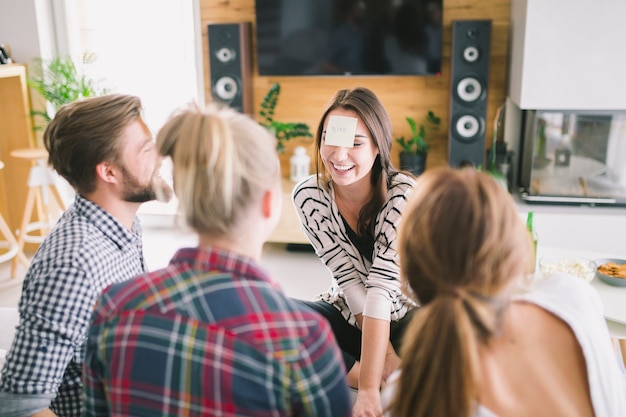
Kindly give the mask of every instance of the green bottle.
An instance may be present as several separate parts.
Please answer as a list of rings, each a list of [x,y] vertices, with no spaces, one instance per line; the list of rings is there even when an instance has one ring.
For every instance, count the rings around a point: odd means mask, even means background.
[[[533,244],[534,252],[532,263],[532,272],[535,272],[536,263],[538,236],[534,228],[534,212],[530,211],[527,215],[526,224],[527,229],[530,233]]]

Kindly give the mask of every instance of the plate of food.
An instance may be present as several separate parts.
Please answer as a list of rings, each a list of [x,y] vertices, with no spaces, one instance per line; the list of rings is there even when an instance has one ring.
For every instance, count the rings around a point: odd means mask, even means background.
[[[610,285],[617,286],[626,286],[626,259],[608,258],[604,259],[598,259],[593,262],[596,271],[595,276],[603,282]]]

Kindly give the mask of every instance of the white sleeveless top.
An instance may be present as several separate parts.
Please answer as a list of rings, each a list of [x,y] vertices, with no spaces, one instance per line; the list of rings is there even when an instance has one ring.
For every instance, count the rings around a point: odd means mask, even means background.
[[[595,289],[588,283],[580,279],[559,272],[538,283],[532,291],[515,297],[516,300],[523,300],[534,304],[550,312],[568,324],[581,347],[585,359],[590,388],[592,406],[596,417],[626,416],[626,373],[613,348],[603,312],[603,306]],[[396,371],[383,391],[382,400],[384,408],[389,404],[394,393],[399,371]],[[497,415],[479,403],[474,417],[497,417]]]

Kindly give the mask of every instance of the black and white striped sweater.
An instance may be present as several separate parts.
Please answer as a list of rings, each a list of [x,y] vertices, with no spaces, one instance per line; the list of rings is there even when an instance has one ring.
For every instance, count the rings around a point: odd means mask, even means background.
[[[315,174],[303,180],[294,187],[292,198],[304,232],[309,239],[317,254],[332,273],[333,281],[328,293],[320,294],[319,298],[334,305],[352,325],[356,325],[355,315],[359,314],[378,319],[396,321],[402,318],[416,304],[400,290],[399,269],[396,238],[402,212],[415,181],[410,177],[400,173],[393,177],[387,195],[387,200],[376,218],[374,228],[375,244],[371,262],[361,255],[349,238],[334,198],[334,191],[331,183],[330,192],[318,188]]]

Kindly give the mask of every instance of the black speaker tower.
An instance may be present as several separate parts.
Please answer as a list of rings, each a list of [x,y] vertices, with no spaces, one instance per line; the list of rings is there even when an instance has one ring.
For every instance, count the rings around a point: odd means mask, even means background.
[[[252,114],[251,91],[251,60],[250,56],[251,32],[251,25],[248,21],[239,23],[230,23],[208,24],[209,67],[211,91],[213,100],[219,101],[243,113]]]
[[[488,20],[452,21],[451,85],[449,140],[449,165],[453,167],[468,166],[484,166],[486,150],[485,145],[486,116],[487,112],[487,91],[489,71],[490,43],[492,21]]]

